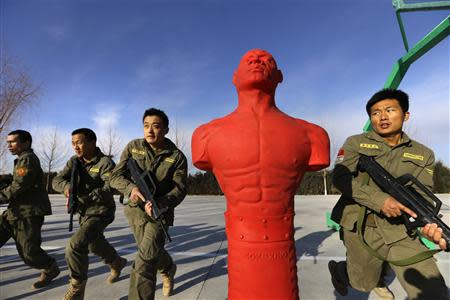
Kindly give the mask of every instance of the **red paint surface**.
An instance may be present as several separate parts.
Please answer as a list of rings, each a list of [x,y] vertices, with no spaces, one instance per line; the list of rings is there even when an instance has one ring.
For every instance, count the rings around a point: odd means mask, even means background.
[[[197,128],[192,137],[192,155],[194,165],[200,169],[213,171],[226,197],[227,203],[227,210],[225,214],[228,243],[228,270],[229,282],[228,291],[229,299],[299,299],[293,224],[295,192],[305,172],[319,170],[329,165],[329,139],[327,133],[319,126],[289,116],[276,107],[274,98],[276,87],[282,80],[282,74],[271,54],[263,50],[255,49],[244,54],[232,80],[238,92],[238,105],[235,111],[225,117],[214,120]]]

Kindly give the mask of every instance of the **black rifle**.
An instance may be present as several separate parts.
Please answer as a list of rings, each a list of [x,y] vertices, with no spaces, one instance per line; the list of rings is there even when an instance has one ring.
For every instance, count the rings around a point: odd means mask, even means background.
[[[11,184],[12,182],[12,177],[5,176],[5,177],[0,178],[0,190],[5,188]]]
[[[12,182],[12,176],[0,176],[0,190],[2,190],[8,187]],[[8,203],[8,201],[4,196],[0,196],[0,204],[4,204]]]
[[[67,211],[70,215],[69,224],[69,231],[70,233],[73,229],[73,216],[76,212],[78,208],[77,196],[78,192],[79,176],[79,166],[80,162],[78,158],[74,158],[72,167],[71,171],[70,184],[69,195],[68,200]]]
[[[363,171],[367,172],[372,179],[382,190],[413,211],[418,215],[416,219],[404,213],[402,215],[405,221],[405,225],[410,232],[415,229],[430,223],[435,223],[438,227],[442,228],[442,238],[446,241],[447,247],[445,251],[450,252],[450,227],[443,222],[439,213],[442,203],[434,194],[411,174],[406,174],[399,177],[395,178],[389,173],[372,157],[361,155],[359,161],[359,168]],[[424,194],[419,193],[413,186],[413,185],[419,188]],[[430,201],[425,198],[424,195],[428,197]]]
[[[152,217],[159,225],[168,241],[170,242],[172,241],[168,233],[165,228],[163,221],[163,215],[168,209],[167,207],[161,208],[158,205],[154,197],[156,190],[156,186],[151,175],[148,171],[142,171],[135,160],[130,157],[127,162],[127,166],[130,172],[132,178],[145,199],[145,203],[151,202],[152,206]]]

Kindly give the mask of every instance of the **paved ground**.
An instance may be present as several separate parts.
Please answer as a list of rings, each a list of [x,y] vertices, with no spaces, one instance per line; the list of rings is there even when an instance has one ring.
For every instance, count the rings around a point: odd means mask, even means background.
[[[166,246],[178,265],[175,294],[171,299],[187,300],[194,299],[208,300],[227,299],[227,243],[225,237],[223,215],[225,208],[225,201],[223,197],[200,196],[189,196],[176,210],[176,226],[171,229],[173,242]],[[331,259],[343,259],[345,254],[337,233],[326,227],[325,212],[329,211],[338,198],[335,196],[296,196],[296,216],[295,220],[299,283],[302,300],[310,300],[345,299],[334,293],[327,269],[327,262]],[[62,299],[67,287],[68,277],[67,266],[64,259],[64,249],[70,234],[68,230],[68,216],[65,212],[65,199],[60,196],[51,196],[54,214],[46,219],[43,229],[43,247],[57,259],[62,271],[61,275],[47,288],[40,290],[31,290],[31,285],[38,276],[40,272],[24,265],[18,256],[14,244],[10,240],[0,251],[0,299]],[[119,282],[110,285],[104,282],[110,270],[96,256],[90,256],[89,277],[85,299],[126,299],[131,264],[136,247],[119,203],[115,222],[107,230],[105,235],[122,256],[126,257],[129,261]],[[448,284],[450,284],[450,253],[441,253],[436,256],[440,268]],[[391,288],[399,299],[405,299],[405,295],[398,282],[392,275],[389,279]],[[450,225],[450,195],[439,196],[444,202],[444,221]],[[376,295],[361,293],[352,290],[346,299],[377,299]],[[158,283],[157,299],[163,299],[160,289],[162,284]]]

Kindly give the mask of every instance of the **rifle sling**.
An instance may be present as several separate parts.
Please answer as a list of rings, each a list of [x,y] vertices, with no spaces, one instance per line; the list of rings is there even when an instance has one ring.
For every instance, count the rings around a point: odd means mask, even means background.
[[[365,206],[361,206],[359,211],[357,223],[357,231],[358,237],[361,243],[368,252],[373,256],[381,260],[389,263],[396,266],[406,266],[414,264],[425,260],[429,258],[433,257],[433,255],[441,251],[440,249],[424,251],[410,257],[404,259],[392,261],[387,259],[381,255],[374,249],[368,245],[364,239],[363,234],[363,225],[365,222],[367,217],[366,212],[367,208]]]

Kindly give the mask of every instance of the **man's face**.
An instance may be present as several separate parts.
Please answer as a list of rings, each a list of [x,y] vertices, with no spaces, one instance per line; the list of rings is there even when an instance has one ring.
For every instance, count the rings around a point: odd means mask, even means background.
[[[162,121],[160,117],[155,115],[150,116],[146,116],[144,119],[144,137],[147,143],[156,148],[160,148],[163,144],[165,135],[168,133],[168,129]]]
[[[233,81],[238,90],[248,87],[258,87],[269,86],[273,88],[282,81],[282,74],[278,69],[275,61],[271,54],[263,50],[255,49],[249,51],[243,56],[239,65],[234,74]]]
[[[84,135],[85,134],[74,134],[76,135],[72,135],[72,147],[74,151],[78,158],[84,158],[89,159],[93,157],[96,146],[96,145],[95,141],[88,141]]]
[[[20,155],[21,153],[29,148],[29,142],[21,142],[18,135],[8,135],[7,138],[7,147],[11,154],[14,155]]]
[[[396,99],[385,99],[374,104],[370,109],[370,118],[373,130],[381,136],[384,137],[388,137],[402,132],[403,122],[409,119],[409,112],[404,113],[399,103]]]

